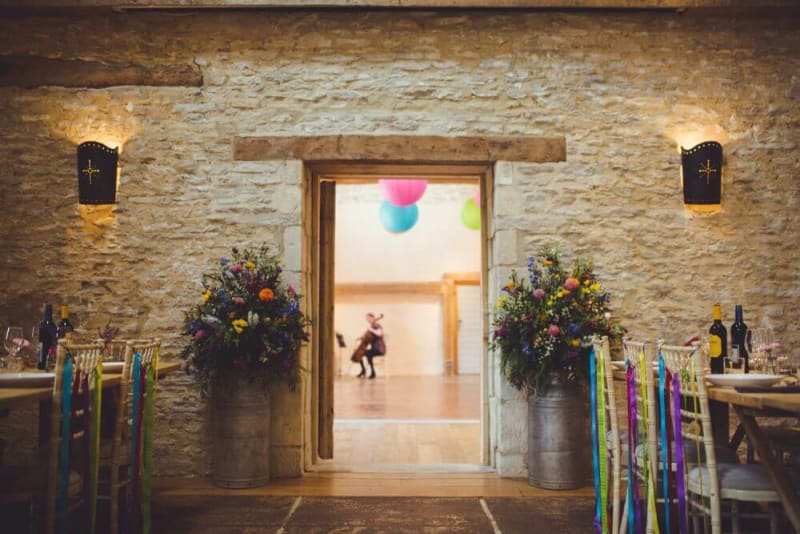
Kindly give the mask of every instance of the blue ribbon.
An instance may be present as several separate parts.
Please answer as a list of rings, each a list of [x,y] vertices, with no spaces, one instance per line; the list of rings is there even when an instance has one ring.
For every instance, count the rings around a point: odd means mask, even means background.
[[[670,513],[669,484],[669,471],[671,467],[669,460],[669,444],[667,432],[666,410],[667,402],[665,382],[665,363],[663,358],[663,354],[659,354],[659,380],[660,422],[662,453],[662,486],[664,502],[664,508],[666,532],[671,532],[670,523]]]
[[[141,364],[141,356],[139,352],[135,352],[133,356],[132,372],[133,384],[133,396],[132,411],[131,415],[132,419],[131,443],[130,450],[131,457],[130,470],[130,475],[129,480],[134,481],[134,473],[137,468],[136,461],[136,446],[139,440],[138,431],[138,423],[140,392],[140,375],[139,371]]]
[[[62,391],[62,409],[59,480],[58,497],[58,531],[66,534],[67,528],[68,493],[70,468],[71,418],[72,377],[72,365],[71,355],[68,355],[65,364],[63,372]]]
[[[596,358],[594,348],[590,351],[589,363],[590,381],[591,413],[592,447],[593,466],[595,497],[595,508],[594,525],[598,532],[602,532],[601,517],[601,499],[599,453],[598,428],[597,393]]]

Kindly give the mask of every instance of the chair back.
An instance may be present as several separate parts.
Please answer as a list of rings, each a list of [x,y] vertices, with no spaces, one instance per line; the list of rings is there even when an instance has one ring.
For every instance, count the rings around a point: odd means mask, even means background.
[[[596,378],[596,382],[593,386],[598,404],[597,415],[593,414],[598,431],[595,446],[598,450],[595,458],[596,466],[597,489],[601,492],[600,497],[601,515],[597,519],[603,523],[608,523],[605,514],[607,508],[605,500],[610,484],[611,509],[612,513],[611,524],[611,532],[615,534],[620,531],[620,509],[619,505],[623,463],[620,430],[616,400],[612,361],[609,341],[607,336],[593,336],[592,341],[597,369],[595,373]],[[608,459],[611,463],[611,475],[605,472],[605,464]],[[600,401],[602,401],[602,413],[600,413]]]
[[[656,402],[653,387],[653,362],[655,358],[655,346],[651,343],[625,338],[623,342],[623,353],[626,366],[626,393],[627,402],[629,451],[629,478],[628,505],[635,513],[628,516],[643,525],[646,533],[655,532],[658,520],[656,507],[657,457],[658,446]],[[638,498],[638,487],[643,488],[643,498],[638,507],[633,500]],[[637,530],[637,526],[629,522],[628,528],[632,531]]]
[[[102,387],[99,380],[102,363],[102,345],[98,343],[76,344],[60,341],[57,348],[51,414],[46,491],[45,530],[52,533],[59,524],[63,532],[67,530],[68,513],[77,508],[85,506],[84,529],[92,531],[95,516],[97,487],[97,461],[99,441],[99,401],[101,393],[97,388]],[[82,487],[77,497],[70,498],[70,480],[72,470],[79,474]]]
[[[668,404],[672,409],[673,430],[677,449],[683,447],[683,466],[678,465],[677,477],[684,476],[695,468],[704,468],[709,478],[700,477],[701,481],[706,480],[709,486],[697,494],[687,490],[688,510],[681,510],[673,523],[677,529],[678,521],[688,521],[688,514],[710,518],[712,532],[721,532],[721,518],[719,485],[708,398],[704,381],[704,358],[698,344],[687,347],[663,345],[659,352],[664,364],[665,373],[672,381],[659,379],[659,382],[667,382],[664,386]],[[691,454],[687,447],[694,447]]]

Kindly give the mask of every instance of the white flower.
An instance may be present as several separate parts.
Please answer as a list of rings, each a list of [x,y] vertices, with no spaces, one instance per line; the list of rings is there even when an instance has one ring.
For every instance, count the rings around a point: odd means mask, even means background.
[[[259,321],[259,317],[257,313],[251,311],[247,313],[249,314],[247,319],[249,326],[253,327],[257,325]]]
[[[607,320],[611,318],[611,313],[609,312],[605,312],[604,317]]]

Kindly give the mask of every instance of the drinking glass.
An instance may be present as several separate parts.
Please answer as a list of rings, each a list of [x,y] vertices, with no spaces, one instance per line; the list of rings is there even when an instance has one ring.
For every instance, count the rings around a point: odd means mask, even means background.
[[[7,371],[17,372],[22,370],[24,366],[22,359],[19,355],[20,350],[27,346],[29,343],[23,336],[21,327],[13,326],[8,326],[4,339],[4,346],[8,353],[5,365]]]

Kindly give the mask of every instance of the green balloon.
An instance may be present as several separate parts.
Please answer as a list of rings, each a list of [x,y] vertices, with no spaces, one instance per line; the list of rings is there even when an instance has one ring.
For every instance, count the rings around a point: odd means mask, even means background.
[[[481,212],[474,199],[469,197],[464,204],[461,211],[461,219],[463,224],[468,228],[474,230],[480,229]]]

